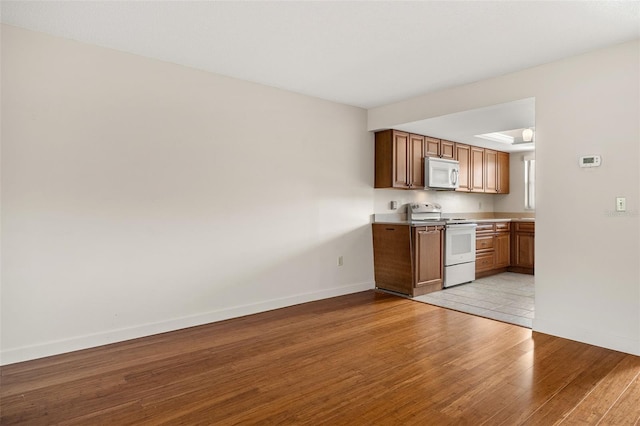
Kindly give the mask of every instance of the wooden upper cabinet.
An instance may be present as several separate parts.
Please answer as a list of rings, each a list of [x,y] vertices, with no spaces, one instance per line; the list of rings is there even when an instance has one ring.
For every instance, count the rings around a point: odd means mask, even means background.
[[[459,187],[455,190],[459,191],[468,192],[470,189],[470,162],[471,158],[470,153],[471,147],[467,145],[455,143],[455,156],[459,163]]]
[[[508,194],[510,190],[510,154],[505,152],[498,151],[497,156],[497,193],[504,194]]]
[[[409,188],[424,188],[424,159],[425,155],[424,151],[425,143],[425,137],[420,135],[410,134],[409,137],[409,143],[410,149],[409,154],[410,170]]]
[[[409,133],[392,130],[387,130],[375,133],[375,188],[409,188],[409,170],[410,166],[409,159]]]
[[[456,159],[455,154],[455,143],[450,141],[437,139],[431,137],[425,136],[425,156],[434,157],[439,157],[445,159]]]
[[[440,145],[441,141],[438,139],[426,136],[424,139],[425,143],[425,156],[430,157],[435,157],[440,156]]]
[[[392,165],[393,169],[393,181],[392,186],[395,188],[407,188],[409,185],[409,168],[410,164],[408,163],[409,153],[409,134],[402,132],[393,132],[393,161]]]
[[[448,159],[458,159],[455,155],[455,143],[450,141],[442,140],[440,142],[440,151],[439,155],[441,158]]]
[[[484,151],[484,192],[493,193],[498,193],[498,184],[497,161],[497,151],[486,149]]]
[[[425,184],[424,175],[424,157],[437,157],[458,160],[460,169],[458,191],[465,192],[497,193],[504,194],[509,193],[509,153],[497,151],[435,138],[390,129],[375,133],[375,188],[423,189]]]
[[[473,192],[484,192],[484,149],[479,147],[471,146],[470,157],[470,190]]]
[[[424,163],[425,151],[424,136],[393,130],[387,130],[375,133],[375,188],[388,188],[411,189],[424,188]]]

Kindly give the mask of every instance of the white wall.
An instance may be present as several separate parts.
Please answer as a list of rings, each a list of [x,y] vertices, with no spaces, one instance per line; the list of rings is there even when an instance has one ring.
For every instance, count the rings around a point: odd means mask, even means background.
[[[524,205],[524,195],[525,191],[524,176],[524,157],[535,157],[535,152],[515,152],[510,154],[510,167],[509,171],[510,179],[510,189],[509,194],[505,194],[495,195],[494,210],[498,212],[527,213],[535,215],[535,211],[529,210],[525,210]]]
[[[366,111],[161,62],[2,25],[2,243],[1,356],[4,364],[357,291],[374,287],[369,219],[373,211],[373,136],[366,131]],[[344,266],[337,268],[336,259],[344,255]]]
[[[530,97],[536,97],[536,312],[534,330],[640,355],[640,216],[639,212],[640,176],[638,169],[640,153],[640,44],[635,41],[516,73],[414,98],[368,111],[368,129],[390,128],[409,122]],[[602,154],[602,167],[590,170],[580,169],[577,165],[578,157],[587,154]],[[614,211],[615,196],[626,196],[628,212],[619,214]]]
[[[390,209],[390,201],[397,201],[400,207],[411,202],[427,202],[438,203],[442,205],[444,214],[465,213],[494,212],[494,205],[495,195],[488,194],[459,193],[451,191],[400,190],[386,189],[376,189],[374,196],[374,211],[378,214],[399,213]]]

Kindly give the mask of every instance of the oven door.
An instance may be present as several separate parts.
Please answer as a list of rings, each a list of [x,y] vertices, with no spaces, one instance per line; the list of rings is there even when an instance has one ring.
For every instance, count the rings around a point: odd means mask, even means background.
[[[476,239],[476,224],[470,223],[468,224],[452,224],[446,226],[445,237],[445,266],[453,265],[475,261]]]

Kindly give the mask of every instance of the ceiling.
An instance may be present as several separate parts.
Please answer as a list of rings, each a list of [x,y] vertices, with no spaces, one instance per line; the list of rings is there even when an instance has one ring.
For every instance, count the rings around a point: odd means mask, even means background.
[[[408,123],[393,127],[399,130],[435,137],[508,152],[530,151],[534,149],[534,143],[522,143],[522,130],[526,128],[535,129],[535,97],[491,106]],[[509,144],[485,140],[477,137],[480,134],[499,132],[516,138],[516,144]]]
[[[640,1],[281,1],[13,1],[3,0],[0,4],[1,22],[8,24],[183,65],[354,106],[370,108],[403,100],[415,96],[512,72],[640,37]],[[511,130],[507,128],[495,128],[489,131]],[[434,129],[443,124],[433,121]]]

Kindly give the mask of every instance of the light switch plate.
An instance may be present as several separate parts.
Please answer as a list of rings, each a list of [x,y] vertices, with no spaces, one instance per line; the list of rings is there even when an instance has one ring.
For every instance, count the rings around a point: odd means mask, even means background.
[[[616,211],[621,212],[627,211],[626,210],[626,197],[617,197],[616,200]]]

